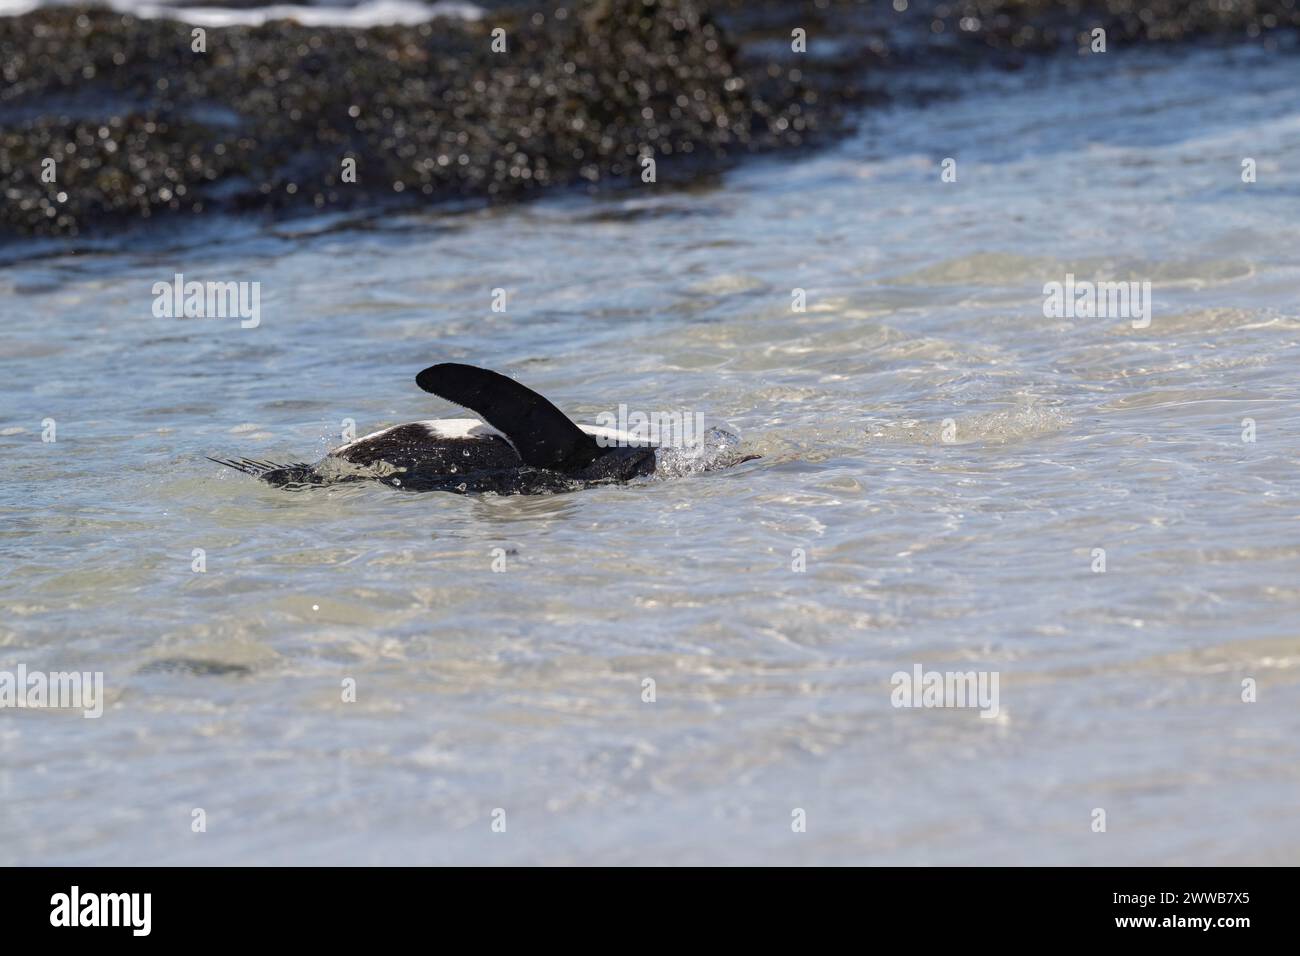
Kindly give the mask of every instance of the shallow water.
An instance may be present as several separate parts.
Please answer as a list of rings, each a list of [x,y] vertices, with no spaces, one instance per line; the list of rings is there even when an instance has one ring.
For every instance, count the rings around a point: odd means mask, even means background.
[[[37,259],[0,268],[1,509],[0,669],[103,670],[108,706],[98,721],[64,711],[0,711],[0,863],[574,862],[705,863],[1259,863],[1300,859],[1300,552],[1296,351],[1300,335],[1300,112],[1293,93],[1295,60],[1237,51],[1103,57],[963,80],[959,99],[870,113],[859,135],[827,153],[751,163],[709,188],[559,198],[507,210],[427,214],[320,233],[311,222],[196,236],[190,248]],[[345,418],[365,430],[459,411],[416,390],[414,373],[444,359],[507,370],[583,422],[617,408],[699,411],[764,458],[727,470],[548,497],[472,498],[353,485],[313,494],[280,492],[205,461],[205,454],[302,461],[338,443]],[[261,324],[153,318],[151,285],[172,277],[261,282]],[[1081,278],[1152,280],[1153,320],[1044,318],[1043,283]],[[891,674],[914,668],[997,672],[1001,713],[891,707]],[[958,182],[940,182],[939,160],[957,158]],[[1258,182],[1241,183],[1241,158],[1257,160]],[[508,289],[507,312],[490,311],[492,289]],[[1242,702],[1242,679],[1257,681],[1258,702]],[[791,311],[793,288],[807,290],[807,312]],[[193,808],[206,811],[207,832],[191,832]],[[807,833],[791,832],[793,809],[806,811]]]

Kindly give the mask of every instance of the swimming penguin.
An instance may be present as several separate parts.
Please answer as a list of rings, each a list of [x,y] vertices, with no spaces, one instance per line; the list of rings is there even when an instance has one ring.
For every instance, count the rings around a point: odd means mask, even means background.
[[[370,479],[412,491],[448,491],[461,493],[538,494],[627,481],[655,472],[656,445],[609,428],[576,425],[543,396],[496,372],[463,364],[443,363],[422,370],[415,380],[421,389],[476,412],[483,419],[447,419],[411,422],[378,431],[334,449],[318,464],[283,464],[245,459],[231,460],[209,459],[281,487],[296,488]]]

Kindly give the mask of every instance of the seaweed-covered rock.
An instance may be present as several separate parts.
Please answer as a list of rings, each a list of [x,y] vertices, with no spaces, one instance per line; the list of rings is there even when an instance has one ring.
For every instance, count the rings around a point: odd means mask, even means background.
[[[5,83],[0,99],[0,170],[6,196],[0,229],[12,233],[77,233],[89,227],[167,212],[343,206],[382,199],[511,198],[553,185],[640,179],[642,155],[654,156],[660,176],[717,163],[741,151],[798,146],[819,127],[814,95],[795,80],[766,77],[756,93],[716,25],[685,0],[601,0],[578,11],[561,6],[536,11],[500,10],[479,21],[438,19],[413,27],[307,28],[288,21],[206,29],[203,52],[196,52],[192,25],[165,19],[140,19],[97,8],[52,7],[0,21],[0,53]],[[345,174],[347,159],[355,160],[355,178]]]
[[[205,29],[205,51],[196,53],[193,25],[165,19],[141,19],[97,7],[52,7],[0,20],[0,175],[4,191],[0,234],[72,234],[167,213],[325,208],[452,199],[506,200],[558,186],[639,183],[642,156],[654,156],[660,181],[712,170],[745,152],[797,147],[843,129],[844,108],[865,98],[864,86],[910,68],[941,77],[944,67],[978,61],[1015,66],[1031,54],[1083,47],[1092,28],[1103,27],[1112,46],[1217,37],[1265,41],[1300,27],[1298,0],[838,0],[595,0],[587,3],[480,0],[488,9],[482,20],[436,19],[416,26],[308,28],[289,21]],[[806,31],[806,49],[791,49],[796,27]]]

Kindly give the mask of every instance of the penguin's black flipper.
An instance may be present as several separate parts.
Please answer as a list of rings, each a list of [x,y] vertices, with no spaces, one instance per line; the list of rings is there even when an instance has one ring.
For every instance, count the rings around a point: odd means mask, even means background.
[[[594,438],[586,434],[545,398],[515,381],[495,372],[463,364],[444,363],[429,367],[418,374],[416,381],[421,389],[473,411],[506,437],[527,466],[562,471],[582,470],[604,451]]]

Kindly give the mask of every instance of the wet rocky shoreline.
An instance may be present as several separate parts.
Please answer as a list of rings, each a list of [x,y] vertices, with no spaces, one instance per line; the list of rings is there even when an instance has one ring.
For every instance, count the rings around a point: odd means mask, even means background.
[[[586,4],[491,3],[481,20],[438,18],[416,26],[306,27],[290,22],[204,28],[204,51],[194,51],[194,24],[165,19],[143,19],[92,6],[54,7],[0,20],[0,175],[5,191],[0,237],[101,234],[141,220],[225,212],[267,214],[465,200],[502,203],[559,188],[641,186],[651,158],[658,183],[687,180],[753,153],[798,149],[830,140],[845,130],[853,107],[887,89],[890,75],[986,62],[1014,69],[1028,57],[1086,47],[1089,30],[1103,27],[1111,47],[1209,38],[1266,43],[1293,36],[1300,23],[1296,0],[1158,2],[1007,0],[782,3],[731,0],[599,0]],[[791,50],[791,30],[806,30],[807,52]]]

